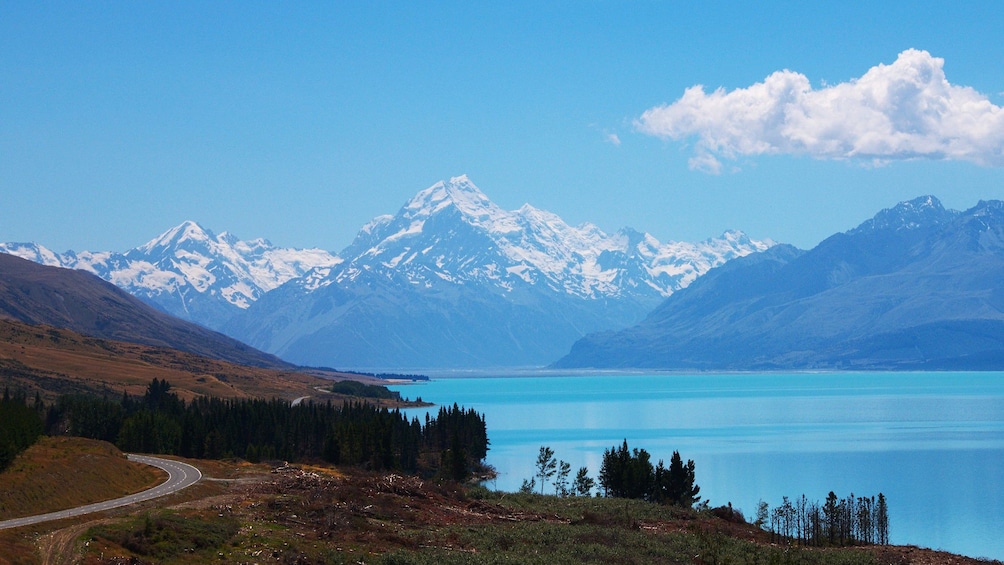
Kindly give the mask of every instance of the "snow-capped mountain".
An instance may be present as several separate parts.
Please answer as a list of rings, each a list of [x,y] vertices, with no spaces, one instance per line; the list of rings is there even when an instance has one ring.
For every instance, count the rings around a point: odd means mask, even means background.
[[[251,344],[297,363],[371,368],[542,364],[557,358],[584,332],[621,327],[635,322],[666,297],[710,269],[730,259],[766,249],[774,242],[752,240],[736,230],[701,243],[661,243],[652,236],[627,229],[608,235],[594,225],[569,226],[557,215],[526,205],[512,212],[498,207],[464,175],[423,189],[394,215],[379,216],[362,228],[353,243],[338,254],[344,262],[312,271],[270,293],[231,321],[223,330]]]
[[[458,284],[481,284],[509,291],[521,284],[543,285],[554,291],[588,299],[625,297],[631,295],[664,297],[685,286],[706,271],[730,259],[769,248],[773,241],[754,241],[738,230],[700,243],[672,242],[663,244],[650,235],[626,228],[610,236],[589,222],[573,228],[558,216],[526,204],[514,212],[501,209],[464,175],[434,185],[418,193],[395,216],[379,216],[362,228],[354,242],[338,255],[345,260],[322,281],[309,277],[310,285],[343,284],[367,272],[391,270],[404,274],[412,283],[430,287],[433,281],[442,280]]]
[[[194,222],[187,221],[143,245],[125,252],[69,252],[58,254],[35,243],[0,243],[0,251],[47,265],[88,271],[174,315],[217,329],[236,312],[247,307],[268,291],[317,267],[336,265],[340,260],[328,252],[318,249],[277,248],[263,238],[244,242],[228,232],[217,235]]]
[[[727,260],[767,249],[774,242],[752,240],[737,230],[700,243],[660,242],[650,235],[627,228],[609,235],[590,223],[571,227],[555,214],[526,205],[510,212],[499,207],[464,175],[421,190],[394,215],[379,216],[361,228],[353,242],[336,256],[319,249],[279,249],[263,239],[243,241],[226,232],[216,235],[193,222],[186,222],[127,252],[55,253],[37,244],[0,244],[0,250],[47,265],[87,270],[167,312],[223,332],[291,362],[345,368],[399,368],[540,365],[554,361],[587,332],[621,328],[637,322],[665,298]]]

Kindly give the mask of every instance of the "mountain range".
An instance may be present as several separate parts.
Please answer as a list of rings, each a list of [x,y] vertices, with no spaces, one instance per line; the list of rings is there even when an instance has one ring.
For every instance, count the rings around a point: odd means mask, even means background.
[[[1001,201],[982,201],[964,213],[945,209],[935,197],[925,196],[887,209],[850,231],[833,235],[808,252],[784,245],[728,262],[668,298],[640,323],[624,330],[591,334],[576,343],[556,367],[707,369],[999,369],[1004,363],[1004,211]]]
[[[464,175],[422,190],[393,215],[379,216],[362,228],[352,243],[336,255],[322,250],[278,248],[262,238],[245,242],[228,233],[218,235],[188,221],[143,245],[125,252],[55,253],[37,244],[0,243],[0,250],[44,264],[87,270],[167,312],[204,325],[298,364],[366,368],[515,366],[547,364],[567,352],[570,345],[588,332],[623,327],[636,322],[664,299],[727,260],[768,249],[774,242],[752,240],[737,230],[700,243],[659,242],[651,236],[628,228],[609,235],[590,223],[571,227],[556,215],[527,205],[511,212],[498,207]]]
[[[318,249],[278,248],[265,239],[243,241],[227,232],[217,235],[192,221],[187,221],[142,245],[125,252],[74,252],[56,253],[37,243],[0,243],[0,251],[46,265],[87,271],[119,287],[168,313],[217,330],[237,312],[247,307],[266,293],[316,267],[336,264],[339,260],[328,252]]]
[[[470,367],[543,365],[563,355],[574,341],[589,331],[625,326],[639,320],[665,297],[725,260],[767,248],[771,243],[753,241],[738,231],[701,243],[660,243],[649,235],[626,229],[610,236],[591,224],[571,227],[555,215],[527,205],[509,212],[496,205],[464,175],[440,182],[416,194],[395,215],[379,216],[362,228],[352,244],[338,254],[343,261],[332,267],[319,268],[274,290],[230,321],[224,332],[297,363],[360,367]]]

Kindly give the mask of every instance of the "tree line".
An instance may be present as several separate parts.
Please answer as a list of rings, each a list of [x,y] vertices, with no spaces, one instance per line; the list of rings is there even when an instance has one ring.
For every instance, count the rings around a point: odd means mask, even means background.
[[[17,455],[35,443],[43,432],[42,413],[43,409],[40,398],[36,395],[34,406],[28,406],[27,397],[23,393],[12,395],[6,386],[0,401],[0,472],[6,469],[13,461]]]
[[[889,521],[887,500],[882,493],[869,497],[855,497],[853,493],[842,500],[831,490],[824,503],[809,501],[804,494],[793,501],[784,496],[781,505],[771,510],[766,502],[760,501],[755,524],[772,533],[776,541],[793,540],[803,545],[824,546],[838,546],[868,544],[888,545],[889,541]]]
[[[263,460],[305,461],[318,460],[376,470],[394,470],[431,476],[436,474],[460,481],[483,469],[489,443],[484,418],[472,409],[441,407],[435,419],[427,415],[424,424],[417,418],[408,419],[402,412],[360,402],[336,403],[302,403],[295,406],[282,399],[229,399],[201,396],[187,403],[171,392],[168,381],[153,379],[142,398],[125,394],[117,400],[80,395],[61,396],[53,405],[34,413],[44,419],[44,431],[51,435],[71,435],[109,441],[124,451],[178,455],[183,457],[213,459],[237,457],[256,462]]]
[[[700,488],[695,481],[695,462],[689,459],[685,465],[678,451],[674,451],[668,468],[661,459],[656,466],[652,464],[650,454],[644,449],[629,449],[626,438],[620,447],[614,446],[604,452],[598,479],[600,490],[597,494],[609,497],[641,499],[662,504],[671,504],[689,509],[700,502]],[[540,491],[543,495],[546,482],[553,480],[556,496],[589,496],[597,483],[589,475],[586,466],[579,469],[574,480],[570,482],[571,465],[565,461],[556,459],[551,447],[541,446],[535,466],[537,472],[533,478],[524,480],[520,490],[524,492],[534,492],[539,478]]]
[[[644,449],[629,449],[625,439],[620,447],[614,447],[604,452],[599,478],[599,482],[606,496],[643,499],[653,502],[669,504],[689,508],[700,501],[700,487],[695,484],[695,465],[693,459],[684,464],[678,451],[674,451],[668,469],[664,464],[663,460],[659,460],[657,465],[653,466],[650,454]]]
[[[594,487],[599,486],[596,496],[643,499],[652,502],[690,508],[708,508],[699,495],[700,488],[695,481],[695,465],[693,459],[684,463],[678,451],[674,451],[667,468],[662,460],[653,466],[650,453],[643,449],[630,449],[626,440],[622,444],[604,451],[598,482],[589,477],[587,467],[582,467],[570,482],[571,464],[557,459],[551,447],[541,446],[535,464],[535,476],[523,481],[520,491],[526,493],[536,492],[539,484],[539,493],[544,495],[546,483],[551,482],[556,496],[590,496]],[[831,490],[824,503],[809,500],[804,495],[794,500],[784,497],[781,505],[772,510],[765,501],[758,504],[755,525],[771,533],[775,542],[793,541],[803,545],[822,546],[838,546],[872,544],[887,545],[889,541],[889,522],[887,498],[882,493],[869,497],[856,497],[852,494],[842,500]],[[745,522],[746,518],[729,504],[727,519]],[[712,513],[726,508],[713,508]]]

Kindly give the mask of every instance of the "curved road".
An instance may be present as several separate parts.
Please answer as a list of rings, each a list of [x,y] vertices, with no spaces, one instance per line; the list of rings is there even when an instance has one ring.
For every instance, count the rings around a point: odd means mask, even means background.
[[[4,529],[34,524],[42,522],[67,518],[111,509],[153,499],[179,491],[198,482],[203,476],[197,468],[187,464],[170,460],[147,456],[128,454],[128,460],[157,467],[167,472],[169,476],[166,481],[153,488],[120,498],[40,515],[12,519],[0,522],[0,529]]]

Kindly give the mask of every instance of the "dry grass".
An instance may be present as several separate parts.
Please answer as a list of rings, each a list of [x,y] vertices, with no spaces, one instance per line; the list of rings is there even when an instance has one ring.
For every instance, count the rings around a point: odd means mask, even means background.
[[[164,480],[167,476],[161,471],[145,465],[129,462],[117,448],[105,442],[79,438],[57,437],[43,437],[39,442],[18,456],[10,468],[0,475],[0,520],[48,512],[115,498],[145,489]]]
[[[34,326],[8,320],[0,321],[0,385],[28,391],[30,395],[39,390],[48,402],[61,394],[82,392],[116,397],[127,391],[131,395],[142,395],[153,378],[170,381],[174,393],[187,400],[200,395],[243,398],[252,397],[293,399],[301,396],[324,397],[316,388],[330,384],[331,380],[297,372],[241,366],[175,350],[92,338],[66,330],[42,326]]]

